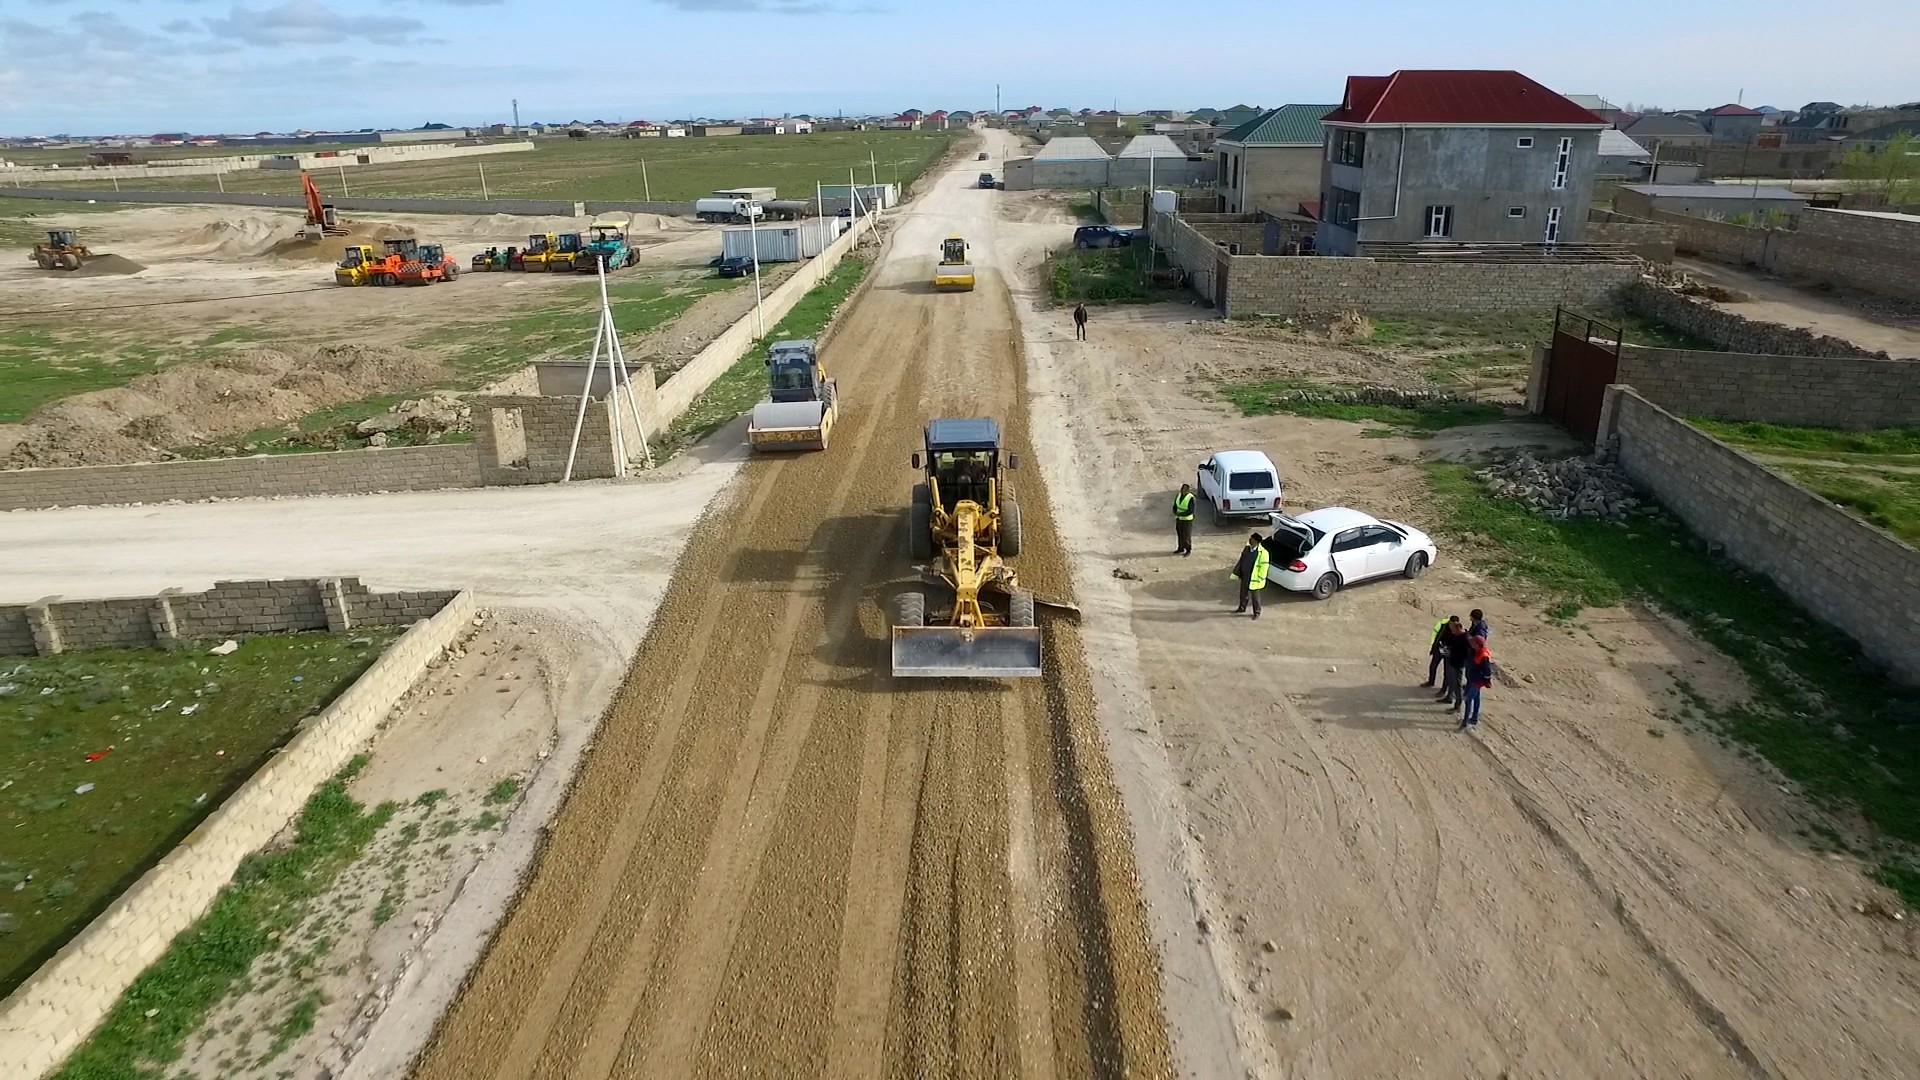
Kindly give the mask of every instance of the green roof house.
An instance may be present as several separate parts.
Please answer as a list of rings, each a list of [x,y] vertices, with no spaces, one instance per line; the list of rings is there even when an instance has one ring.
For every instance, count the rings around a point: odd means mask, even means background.
[[[1291,104],[1260,113],[1218,136],[1213,144],[1217,162],[1217,184],[1226,213],[1250,213],[1263,211],[1275,214],[1297,213],[1301,205],[1318,199],[1321,185],[1320,166],[1324,141],[1320,120],[1339,106],[1331,104]]]

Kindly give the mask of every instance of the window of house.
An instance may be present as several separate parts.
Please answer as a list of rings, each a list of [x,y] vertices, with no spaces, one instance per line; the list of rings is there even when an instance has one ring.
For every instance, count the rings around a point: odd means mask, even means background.
[[[1507,217],[1513,219],[1523,219],[1526,215],[1526,208],[1523,206],[1512,206],[1507,209]]]
[[[1571,137],[1563,137],[1559,139],[1554,178],[1552,190],[1562,190],[1566,188],[1569,175],[1571,154],[1573,141]]]
[[[1519,149],[1531,149],[1534,145],[1534,138],[1530,136],[1523,136],[1517,138],[1516,147]]]
[[[1323,212],[1327,221],[1337,226],[1351,230],[1358,215],[1360,195],[1356,192],[1330,187]]]
[[[1452,234],[1454,208],[1450,205],[1426,207],[1426,226],[1425,237],[1430,238],[1450,238]]]
[[[1549,245],[1556,244],[1559,239],[1562,214],[1562,208],[1556,206],[1548,209],[1546,223],[1544,242]]]
[[[1362,166],[1364,162],[1365,132],[1342,129],[1335,129],[1330,143],[1332,159],[1335,163],[1353,166]]]

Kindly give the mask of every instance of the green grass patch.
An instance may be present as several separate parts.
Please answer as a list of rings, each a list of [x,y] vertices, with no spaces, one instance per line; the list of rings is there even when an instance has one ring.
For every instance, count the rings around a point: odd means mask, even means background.
[[[103,1023],[55,1075],[59,1080],[118,1080],[165,1075],[167,1065],[180,1057],[184,1045],[226,993],[243,978],[256,959],[302,922],[314,900],[328,890],[339,874],[359,856],[396,809],[389,803],[369,810],[346,794],[347,780],[365,764],[363,756],[310,797],[296,825],[296,836],[288,846],[249,857],[203,917],[177,938],[158,961],[138,977],[111,1010]],[[298,1037],[302,1010],[298,1005],[279,1028],[289,1032],[288,1044]],[[306,1022],[318,1011],[316,1000]]]
[[[1433,463],[1428,469],[1441,529],[1476,542],[1475,568],[1542,594],[1542,600],[1570,617],[1581,609],[1641,601],[1680,620],[1739,666],[1752,692],[1749,701],[1723,709],[1695,703],[1715,732],[1758,754],[1824,804],[1858,811],[1884,840],[1873,856],[1878,879],[1898,890],[1909,904],[1920,905],[1920,745],[1920,694],[1891,682],[1840,633],[1806,613],[1769,581],[1715,557],[1679,521],[1658,510],[1637,515],[1623,526],[1590,520],[1553,520],[1487,494],[1465,466]]]
[[[754,348],[714,381],[660,439],[658,446],[664,457],[705,437],[746,412],[764,397],[767,387],[767,346],[776,341],[811,338],[818,339],[867,273],[871,262],[859,254],[849,254],[818,284],[796,303],[795,307],[770,330],[760,346]],[[831,374],[831,356],[823,357]]]
[[[1150,285],[1147,273],[1149,254],[1145,243],[1119,248],[1072,249],[1049,254],[1043,270],[1052,298],[1063,303],[1083,302],[1098,305],[1118,303],[1145,303],[1157,298],[1160,292]]]
[[[300,721],[338,694],[377,657],[394,632],[374,631],[354,636],[304,632],[247,639],[233,655],[212,656],[201,645],[180,650],[97,650],[18,660],[0,670],[0,762],[0,920],[13,929],[0,935],[0,994],[11,991],[211,812],[285,742]]]
[[[1920,547],[1920,473],[1891,472],[1834,468],[1778,462],[1771,462],[1771,467],[1780,470],[1825,499],[1846,509],[1858,517],[1901,538],[1909,544]]]
[[[1848,430],[1780,425],[1758,422],[1734,422],[1692,417],[1689,422],[1729,444],[1745,449],[1777,453],[1798,453],[1812,456],[1869,455],[1899,463],[1920,464],[1920,427],[1909,427],[1863,430]]]
[[[1696,419],[1689,421],[1728,444],[1764,457],[1770,467],[1786,474],[1819,495],[1914,545],[1920,545],[1920,428],[1912,427],[1859,431]]]
[[[488,805],[501,805],[512,801],[519,789],[519,782],[515,779],[510,777],[501,779],[493,786],[485,797],[484,802]]]
[[[1530,367],[1532,347],[1551,338],[1554,312],[1548,311],[1474,315],[1406,315],[1371,317],[1372,334],[1357,343],[1412,356],[1432,381],[1442,384],[1469,384],[1484,380],[1524,379]],[[1596,312],[1594,316],[1620,328],[1628,343],[1675,348],[1703,348],[1709,346],[1651,320],[1622,312]]]
[[[632,201],[689,201],[719,189],[744,185],[777,187],[782,198],[808,198],[817,183],[845,185],[851,168],[859,182],[911,183],[964,133],[929,131],[826,132],[793,136],[736,136],[680,139],[540,138],[532,152],[361,166],[346,170],[344,189],[354,197],[388,196],[482,198],[479,164],[485,162],[486,193],[495,198]],[[297,171],[250,170],[225,174],[120,180],[122,190],[215,191],[296,194],[301,190]],[[326,197],[343,195],[340,171],[323,169],[313,172],[313,180]],[[95,188],[104,183],[98,179],[53,185]]]
[[[1285,394],[1309,387],[1291,380],[1262,380],[1229,384],[1221,387],[1223,395],[1247,416],[1282,414],[1313,418],[1384,424],[1399,434],[1426,434],[1454,427],[1496,422],[1504,419],[1505,411],[1497,405],[1472,401],[1443,402],[1414,406],[1290,399]]]
[[[325,997],[319,990],[315,989],[302,996],[282,1019],[272,1027],[272,1040],[267,1050],[253,1064],[254,1069],[260,1068],[277,1058],[293,1045],[298,1039],[312,1030],[315,1024],[320,1006],[325,1003]]]
[[[91,336],[68,329],[39,325],[11,325],[0,321],[0,422],[18,422],[48,402],[80,393],[123,385],[136,376],[156,371],[160,365],[160,349],[116,349]]]

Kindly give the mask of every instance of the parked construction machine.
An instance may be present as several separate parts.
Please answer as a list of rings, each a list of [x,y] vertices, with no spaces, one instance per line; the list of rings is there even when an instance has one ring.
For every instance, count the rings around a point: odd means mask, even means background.
[[[36,244],[32,252],[32,257],[38,267],[44,270],[78,270],[85,261],[93,257],[91,250],[78,242],[74,230],[51,230],[47,233],[48,241],[44,244]]]
[[[908,517],[909,551],[919,565],[919,582],[896,595],[891,626],[891,672],[897,677],[948,677],[981,678],[1038,677],[1041,673],[1041,633],[1036,623],[1036,605],[1078,612],[1072,604],[1039,598],[1021,586],[1008,559],[1018,555],[1021,547],[1020,509],[1004,481],[1004,471],[1018,468],[1017,455],[1003,450],[999,425],[992,419],[935,419],[926,425],[924,451],[913,455],[912,466],[924,476],[914,487]]]
[[[459,271],[457,263],[447,258],[440,244],[422,244],[414,238],[386,239],[384,253],[376,254],[372,245],[354,245],[349,247],[335,269],[336,283],[349,286],[368,285],[426,284],[457,279]]]
[[[438,282],[450,282],[458,278],[459,272],[457,261],[447,258],[442,245],[408,241],[387,241],[391,251],[394,244],[404,245],[400,250],[402,257],[396,276],[398,284],[430,284]]]
[[[474,255],[471,260],[471,270],[477,272],[493,272],[521,269],[520,250],[517,246],[508,246],[504,250],[490,245],[485,251]]]
[[[592,272],[603,266],[608,271],[634,265],[638,258],[638,252],[629,243],[627,235],[632,223],[632,214],[597,217],[589,226],[589,238],[572,260],[572,268],[577,271]]]
[[[348,230],[338,223],[335,208],[330,204],[324,203],[317,188],[309,175],[303,172],[301,178],[306,210],[306,222],[299,234],[301,239],[316,241],[322,240],[326,236],[348,235]]]
[[[812,339],[777,342],[771,347],[767,361],[770,389],[768,398],[755,406],[748,428],[749,445],[753,451],[826,450],[837,415],[839,402],[836,382],[827,375]]]
[[[933,275],[933,285],[936,290],[971,291],[975,286],[974,270],[968,258],[969,247],[967,242],[962,236],[952,235],[943,240],[940,258]]]
[[[522,269],[532,272],[572,269],[576,255],[581,251],[583,244],[581,235],[576,233],[563,234],[536,234],[530,236],[528,245],[522,254]]]

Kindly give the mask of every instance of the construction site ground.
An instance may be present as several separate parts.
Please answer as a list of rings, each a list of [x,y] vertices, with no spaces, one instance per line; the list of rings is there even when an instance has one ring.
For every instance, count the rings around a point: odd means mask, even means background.
[[[1876,890],[1850,855],[1814,850],[1802,830],[1848,831],[1762,768],[1671,717],[1683,693],[1722,703],[1747,693],[1738,669],[1669,620],[1634,607],[1556,621],[1448,547],[1426,577],[1356,586],[1322,604],[1273,594],[1260,622],[1233,616],[1230,566],[1245,529],[1198,527],[1193,558],[1174,558],[1169,500],[1211,449],[1258,446],[1280,462],[1291,507],[1341,503],[1420,525],[1427,520],[1423,459],[1519,444],[1563,445],[1552,430],[1514,423],[1405,440],[1344,422],[1238,415],[1217,388],[1284,355],[1287,376],[1333,380],[1376,359],[1219,331],[1206,311],[1178,304],[1096,309],[1086,344],[1039,288],[1038,261],[1072,234],[1067,216],[1016,193],[974,190],[964,161],[900,214],[886,252],[824,346],[846,402],[832,451],[741,463],[737,424],[645,481],[548,488],[0,515],[0,597],[121,594],[226,577],[357,572],[375,586],[473,585],[486,605],[568,643],[545,715],[503,719],[504,706],[397,720],[373,752],[391,794],[433,787],[429,767],[483,785],[464,724],[528,783],[493,849],[455,866],[376,975],[371,1022],[325,1026],[290,1059],[297,1075],[394,1076],[415,1056],[419,1077],[816,1075],[829,1076],[1887,1076],[1920,1055],[1913,926],[1860,912]],[[907,568],[903,522],[920,424],[931,415],[998,415],[1027,466],[1013,477],[1029,525],[1022,580],[1083,605],[1079,623],[1045,618],[1046,678],[1012,683],[899,683],[886,675],[885,599]],[[1503,672],[1479,732],[1463,736],[1419,683],[1435,618],[1486,608]],[[980,289],[936,296],[927,285],[939,238],[955,230],[971,240]],[[518,639],[483,637],[476,681],[533,671],[489,666]]]
[[[1847,293],[1820,293],[1774,276],[1695,259],[1679,259],[1675,265],[1697,279],[1742,294],[1738,301],[1717,303],[1726,310],[1751,319],[1804,328],[1814,333],[1841,338],[1869,351],[1883,351],[1896,358],[1920,358],[1920,311],[1907,304]]]
[[[352,235],[314,243],[298,239],[299,213],[256,209],[184,206],[46,215],[47,222],[80,228],[84,242],[138,272],[61,274],[38,270],[20,250],[0,252],[0,462],[10,467],[113,464],[191,454],[244,452],[304,423],[361,418],[407,396],[435,389],[477,389],[538,358],[584,354],[594,336],[596,287],[584,274],[466,273],[450,284],[407,288],[341,288],[331,270],[346,245],[408,235],[443,242],[462,267],[485,246],[525,245],[529,233],[578,231],[585,221],[571,218],[372,216],[349,219]],[[753,306],[751,281],[716,278],[707,262],[720,251],[719,227],[652,215],[634,215],[638,265],[611,274],[609,287],[630,358],[652,362],[663,379]],[[766,289],[785,280],[793,265],[769,264],[762,275]]]

